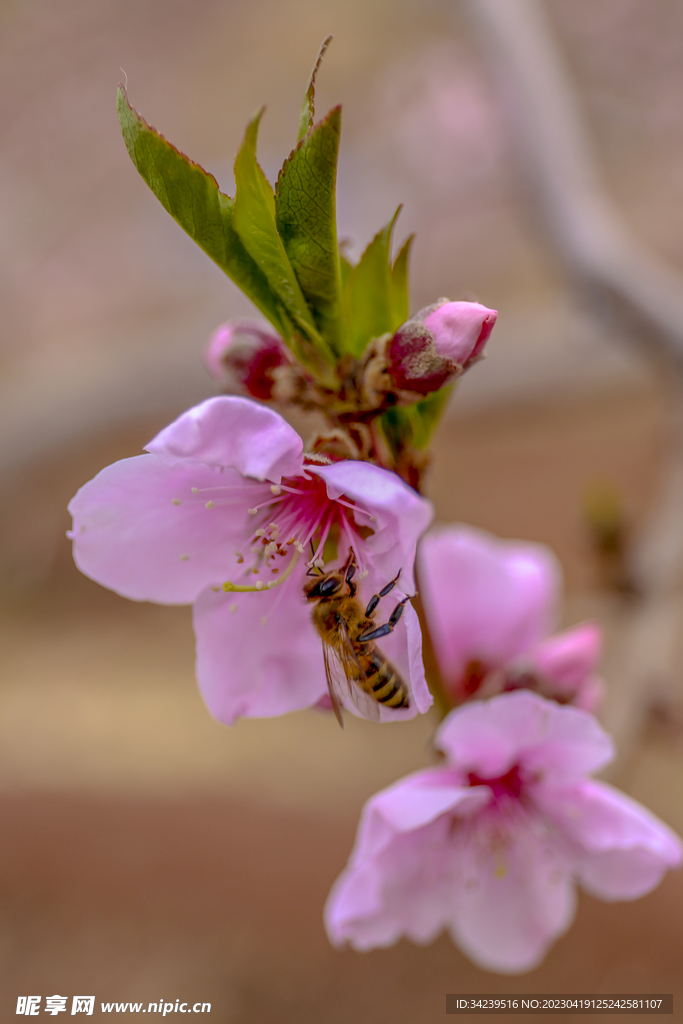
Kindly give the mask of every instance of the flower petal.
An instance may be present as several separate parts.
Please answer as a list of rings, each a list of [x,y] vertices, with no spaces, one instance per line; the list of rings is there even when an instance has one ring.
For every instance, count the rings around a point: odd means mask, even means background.
[[[309,472],[318,474],[325,482],[328,494],[333,499],[344,496],[375,517],[374,521],[359,512],[354,514],[358,527],[369,527],[373,532],[365,541],[359,556],[369,558],[369,571],[368,586],[372,591],[380,589],[402,569],[401,585],[405,593],[415,593],[414,568],[416,545],[432,518],[432,504],[422,498],[395,474],[365,462],[348,460],[324,467],[307,467]]]
[[[538,965],[552,942],[567,930],[575,914],[575,894],[569,865],[559,850],[554,850],[532,819],[520,817],[504,845],[492,841],[489,847],[473,842],[465,828],[456,834],[456,847],[453,854],[459,869],[459,881],[455,910],[450,928],[452,938],[475,963],[485,969],[507,974],[527,972]],[[498,837],[495,828],[491,837]]]
[[[361,816],[356,843],[349,862],[354,865],[378,854],[397,833],[414,831],[429,824],[448,811],[469,815],[487,804],[491,798],[491,791],[486,787],[465,787],[460,784],[456,774],[451,769],[436,768],[417,771],[376,794],[366,803]]]
[[[540,545],[501,541],[484,532],[463,526],[435,528],[422,539],[418,556],[422,595],[429,621],[436,654],[445,680],[457,686],[469,661],[480,661],[486,669],[500,668],[514,657],[523,653],[548,634],[555,619],[561,579],[558,563],[550,551]]]
[[[159,433],[146,447],[148,451],[156,454],[169,464],[180,462],[194,461],[217,467],[233,467],[246,477],[279,483],[283,476],[295,475],[301,471],[303,446],[301,439],[291,426],[277,413],[247,398],[232,396],[220,396],[208,400],[182,414],[178,419]]]
[[[579,688],[588,676],[595,673],[600,656],[602,644],[602,631],[596,623],[586,622],[548,638],[537,645],[530,657],[536,669],[558,686],[570,693]]]
[[[180,463],[170,466],[155,455],[148,454],[120,461],[106,468],[76,493],[68,508],[73,517],[74,558],[80,570],[89,577],[129,598],[170,604],[191,602],[208,585],[222,582],[234,562],[233,550],[243,532],[247,503],[243,491],[243,480],[233,470],[219,475],[215,469],[196,463]],[[193,494],[191,489],[231,485],[232,505],[226,508],[218,507],[207,509],[204,502]]]
[[[391,945],[404,935],[418,942],[430,942],[447,923],[451,902],[449,859],[444,860],[453,813],[471,812],[482,803],[485,795],[454,786],[444,771],[434,770],[413,775],[377,795],[366,806],[359,827],[356,847],[347,867],[333,887],[325,909],[326,928],[332,942],[342,946],[347,940],[358,950]]]
[[[320,640],[311,622],[310,609],[303,595],[303,566],[281,587],[252,593],[227,593],[206,589],[195,603],[194,624],[197,641],[196,673],[202,695],[213,716],[226,724],[232,724],[240,717],[270,717],[313,706],[327,693]]]
[[[473,701],[450,713],[438,730],[435,742],[463,772],[493,779],[506,774],[514,765],[519,765],[530,776],[537,775],[559,779],[574,778],[598,769],[612,758],[613,744],[592,715],[571,706],[562,706],[522,690],[499,695],[486,701]]]
[[[437,353],[453,360],[461,366],[480,357],[487,340],[490,336],[497,319],[497,311],[488,308],[476,302],[464,301],[443,303],[424,320],[424,326],[433,333]]]
[[[600,898],[611,900],[636,898],[648,892],[658,884],[667,869],[679,866],[683,858],[683,844],[677,835],[643,806],[607,784],[592,780],[587,780],[562,790],[548,789],[539,794],[539,804],[548,816],[558,824],[577,851],[578,878],[585,889]]]

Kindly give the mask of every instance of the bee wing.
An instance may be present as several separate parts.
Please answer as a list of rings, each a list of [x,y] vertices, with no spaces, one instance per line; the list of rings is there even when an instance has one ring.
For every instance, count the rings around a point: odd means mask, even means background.
[[[352,644],[346,624],[343,620],[339,623],[339,635],[341,642],[339,650],[332,649],[341,670],[344,685],[341,694],[350,701],[363,718],[373,721],[379,721],[380,717],[379,704],[364,688],[365,674]]]
[[[335,715],[341,727],[344,726],[342,711],[342,705],[339,695],[339,690],[338,671],[341,667],[336,659],[336,654],[334,650],[330,645],[323,641],[323,655],[326,679],[329,693]]]

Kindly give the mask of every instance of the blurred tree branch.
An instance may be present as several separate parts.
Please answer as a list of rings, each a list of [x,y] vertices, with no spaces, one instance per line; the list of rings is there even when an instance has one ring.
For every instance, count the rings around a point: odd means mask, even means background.
[[[605,711],[606,723],[618,742],[619,756],[611,775],[623,772],[642,728],[643,717],[653,697],[672,690],[677,677],[676,642],[681,630],[683,592],[683,278],[630,232],[602,183],[580,107],[541,0],[467,0],[492,61],[518,144],[520,165],[545,236],[578,291],[604,323],[608,334],[636,346],[646,359],[664,369],[670,392],[671,441],[660,497],[648,523],[630,551],[632,576],[639,594],[635,600],[621,599],[611,675],[612,696]]]

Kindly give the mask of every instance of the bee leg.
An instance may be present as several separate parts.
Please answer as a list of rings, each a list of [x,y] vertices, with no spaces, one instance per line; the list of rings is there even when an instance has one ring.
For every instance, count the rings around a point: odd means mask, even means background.
[[[357,567],[354,561],[350,561],[346,570],[345,581],[349,589],[350,596],[355,598],[357,591],[357,585],[351,581],[355,574]],[[353,556],[353,552],[351,548],[351,553]]]
[[[397,574],[379,593],[372,596],[367,606],[365,613],[366,617],[370,617],[373,613],[380,599],[390,593],[400,578],[402,570],[400,568]]]
[[[395,608],[390,617],[388,622],[367,633],[362,634],[356,638],[356,642],[363,643],[378,639],[391,633],[400,619],[403,611],[403,607],[409,598],[405,597]]]

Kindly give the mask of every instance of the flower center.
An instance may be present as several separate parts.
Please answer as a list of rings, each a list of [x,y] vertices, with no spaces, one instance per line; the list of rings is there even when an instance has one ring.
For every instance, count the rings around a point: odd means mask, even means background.
[[[491,789],[496,801],[508,798],[519,799],[527,781],[523,777],[519,765],[514,765],[506,774],[493,778],[485,778],[473,773],[469,773],[467,778],[470,786],[485,785]]]
[[[300,555],[310,550],[307,566],[322,569],[326,561],[336,557],[338,545],[350,546],[355,543],[359,554],[359,576],[368,575],[361,564],[362,548],[355,541],[367,528],[356,522],[355,516],[363,515],[374,521],[375,517],[342,496],[330,500],[324,481],[316,474],[283,479],[281,484],[254,484],[255,503],[247,512],[254,517],[255,528],[246,541],[251,558],[241,551],[234,552],[238,565],[244,565],[243,576],[252,576],[252,581],[239,584],[228,580],[222,585],[225,591],[254,591],[273,588],[281,584],[291,573]],[[325,548],[328,540],[335,541],[332,554]]]

